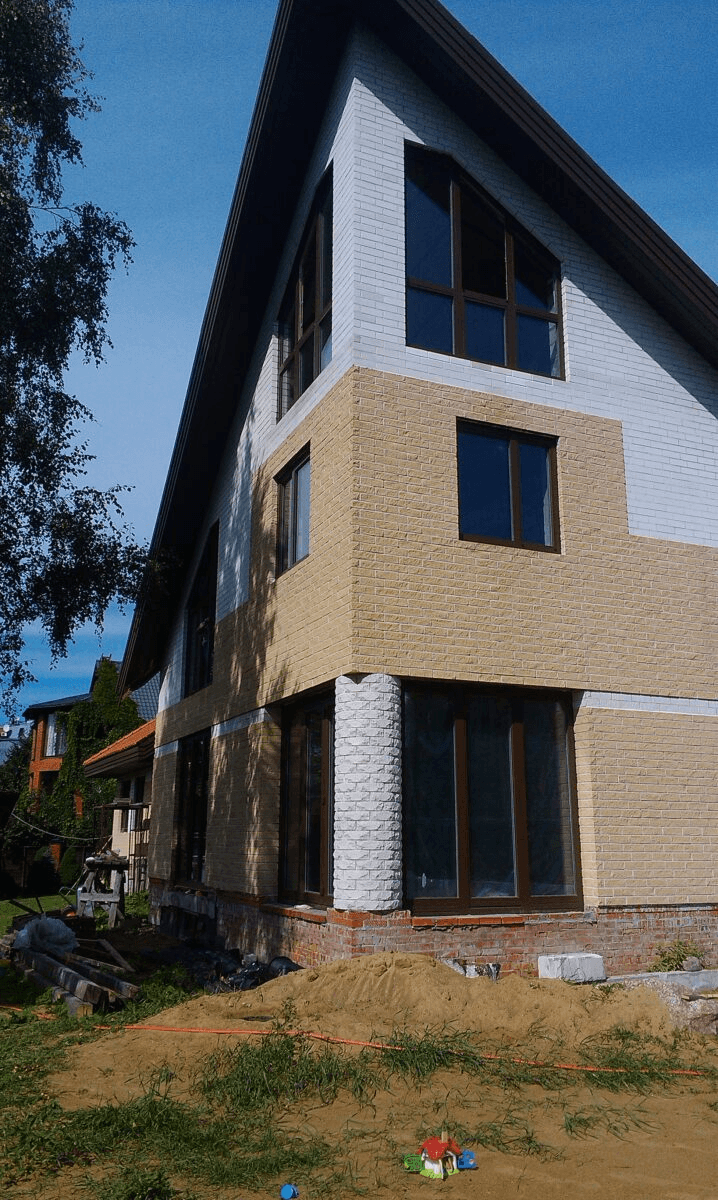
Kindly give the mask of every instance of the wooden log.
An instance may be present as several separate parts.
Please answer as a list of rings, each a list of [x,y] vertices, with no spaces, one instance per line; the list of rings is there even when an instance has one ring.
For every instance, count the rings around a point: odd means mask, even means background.
[[[81,999],[96,1006],[111,1006],[118,1000],[123,999],[114,990],[98,985],[61,962],[43,953],[36,951],[23,950],[19,953],[29,965],[69,992]]]
[[[115,992],[124,999],[134,999],[139,993],[139,987],[127,981],[120,979],[106,970],[98,969],[87,961],[76,955],[65,955],[59,956],[62,962],[77,969],[80,974],[103,987]]]

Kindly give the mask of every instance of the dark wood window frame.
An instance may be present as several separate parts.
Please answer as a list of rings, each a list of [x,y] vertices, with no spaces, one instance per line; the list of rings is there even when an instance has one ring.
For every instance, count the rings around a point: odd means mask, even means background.
[[[210,530],[196,571],[186,609],[184,695],[189,696],[211,684],[213,677],[213,662],[218,560],[219,525],[217,521]]]
[[[203,882],[204,876],[209,789],[209,771],[211,747],[211,732],[208,728],[180,740],[179,745],[177,773],[177,789],[178,793],[173,876],[175,882],[191,886],[198,886]]]
[[[333,882],[334,692],[326,692],[310,696],[284,708],[282,728],[282,772],[280,838],[279,893],[282,900],[292,904],[307,903],[317,907],[331,907]],[[310,742],[314,737],[315,761],[309,764]]]
[[[280,309],[277,328],[279,348],[278,403],[277,419],[281,420],[331,360],[332,350],[332,288],[333,226],[332,171],[330,167],[319,185]]]
[[[448,156],[412,142],[405,142],[407,180],[411,161],[435,162],[437,170],[449,175],[451,243],[450,248],[452,283],[445,285],[407,274],[407,344],[509,368],[554,378],[564,378],[562,315],[561,310],[561,264],[545,248]],[[473,204],[484,209],[492,221],[503,226],[505,242],[506,295],[502,297],[488,293],[470,290],[462,286],[462,235],[461,212],[462,195],[470,197]],[[453,348],[450,352],[410,340],[408,308],[410,289],[452,299],[452,328]],[[471,354],[467,348],[466,304],[471,302],[504,313],[505,361],[501,362]],[[521,316],[549,323],[555,327],[557,354],[555,369],[543,372],[519,363],[518,324]],[[554,302],[551,308],[523,303],[517,298],[516,277],[516,249],[518,245],[531,258],[544,264],[548,273],[553,275]]]
[[[454,702],[454,780],[456,792],[456,815],[458,895],[454,897],[439,897],[424,898],[405,895],[405,906],[417,914],[465,913],[487,911],[525,912],[576,911],[583,907],[572,704],[570,694],[530,689],[485,687],[468,684],[433,684],[422,681],[406,681],[404,688],[404,713],[407,691],[430,691],[452,697]],[[470,892],[471,867],[467,735],[467,700],[472,695],[492,695],[508,699],[512,706],[511,761],[517,880],[517,894],[513,896],[471,897]],[[521,704],[525,696],[557,702],[563,707],[566,723],[566,748],[568,763],[569,813],[574,889],[570,894],[531,896],[528,884],[528,835],[523,727]],[[404,850],[405,872],[410,859],[408,817],[410,810],[406,770],[404,776]],[[405,718],[404,751],[406,756],[406,722]]]
[[[515,547],[552,553],[561,553],[557,451],[558,439],[554,436],[544,435],[461,419],[457,423],[457,473],[459,504],[459,535],[462,540]],[[467,532],[462,522],[462,483],[459,450],[459,439],[462,434],[476,433],[488,438],[505,439],[509,442],[509,499],[513,534],[509,539]],[[549,542],[543,543],[524,538],[522,530],[522,508],[520,450],[521,446],[539,446],[546,450],[549,482],[551,537]]]
[[[278,576],[306,558],[309,553],[309,534],[311,511],[311,469],[310,446],[306,445],[276,477],[278,506],[277,511],[277,532],[276,575]]]

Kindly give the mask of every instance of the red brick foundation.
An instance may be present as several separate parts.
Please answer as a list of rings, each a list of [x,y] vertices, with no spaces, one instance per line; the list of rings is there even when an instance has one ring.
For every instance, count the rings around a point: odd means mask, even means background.
[[[702,950],[706,967],[718,967],[718,904],[598,908],[575,913],[414,917],[407,910],[379,913],[333,910],[321,911],[259,903],[218,894],[212,898],[216,909],[213,930],[216,940],[228,948],[252,951],[265,960],[281,953],[306,966],[385,950],[428,954],[437,958],[455,958],[473,963],[493,961],[501,963],[503,971],[536,974],[539,954],[590,952],[602,954],[608,975],[642,971],[651,965],[659,948],[678,939],[695,942]],[[157,921],[162,887],[154,886],[150,896]],[[209,932],[206,921],[197,932],[206,936]],[[164,909],[165,917],[171,917],[171,910]]]

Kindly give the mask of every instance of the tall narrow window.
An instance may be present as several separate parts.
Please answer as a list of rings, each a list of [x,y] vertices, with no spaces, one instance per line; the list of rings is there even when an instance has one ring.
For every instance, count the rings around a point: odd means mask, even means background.
[[[456,911],[482,907],[536,909],[569,908],[579,904],[576,821],[573,782],[570,707],[565,697],[516,690],[490,691],[459,685],[434,686],[406,685],[404,703],[405,854],[407,900],[419,911]]]
[[[200,884],[204,878],[209,772],[210,734],[208,730],[180,740],[179,752],[178,788],[179,792],[176,838],[175,875],[179,882],[190,884]]]
[[[310,491],[310,460],[308,447],[277,477],[278,493],[278,535],[277,574],[281,573],[307,556],[309,551]]]
[[[549,376],[561,376],[561,336],[559,306],[559,263],[472,182],[449,158],[407,143],[405,157],[406,277],[406,338],[409,345]]]
[[[460,535],[463,539],[511,544],[533,549],[559,550],[559,541],[555,439],[469,422],[458,422],[457,446]]]
[[[333,744],[334,704],[333,696],[324,696],[294,706],[286,712],[283,737],[283,798],[282,853],[280,880],[282,895],[293,902],[306,902],[322,905],[330,904],[333,885]]]
[[[218,523],[210,531],[194,580],[186,611],[185,678],[185,695],[189,695],[209,685],[213,676],[213,660],[218,554]]]
[[[285,415],[332,358],[332,175],[330,170],[320,184],[281,308],[279,318],[279,384],[278,419]]]

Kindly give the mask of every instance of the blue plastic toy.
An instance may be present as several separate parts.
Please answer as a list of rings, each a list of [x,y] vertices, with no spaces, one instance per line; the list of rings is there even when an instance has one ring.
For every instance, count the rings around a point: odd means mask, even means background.
[[[299,1192],[297,1188],[294,1184],[284,1184],[280,1190],[280,1196],[281,1200],[294,1200],[299,1196]]]

